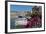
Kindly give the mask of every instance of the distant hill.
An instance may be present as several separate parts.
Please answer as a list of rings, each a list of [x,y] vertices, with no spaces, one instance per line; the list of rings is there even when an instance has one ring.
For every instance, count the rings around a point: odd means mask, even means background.
[[[9,11],[12,12],[32,12],[30,10],[20,11],[16,10],[18,11]]]

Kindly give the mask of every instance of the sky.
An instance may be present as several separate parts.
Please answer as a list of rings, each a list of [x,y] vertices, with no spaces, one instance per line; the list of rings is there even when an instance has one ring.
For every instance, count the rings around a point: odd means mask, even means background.
[[[10,5],[10,10],[13,11],[32,11],[32,6],[20,5]]]

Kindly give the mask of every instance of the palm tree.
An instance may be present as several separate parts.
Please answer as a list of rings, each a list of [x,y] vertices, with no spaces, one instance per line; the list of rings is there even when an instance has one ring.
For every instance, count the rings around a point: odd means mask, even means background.
[[[32,9],[32,15],[30,16],[34,17],[32,16],[37,16],[41,17],[42,16],[40,8],[41,10],[41,7],[39,6],[34,6]]]

